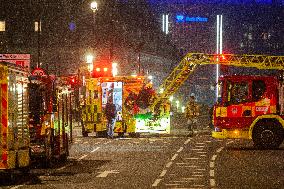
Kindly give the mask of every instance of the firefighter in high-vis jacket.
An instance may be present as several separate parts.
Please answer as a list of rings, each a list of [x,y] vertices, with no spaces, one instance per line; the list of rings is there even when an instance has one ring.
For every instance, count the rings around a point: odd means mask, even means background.
[[[199,116],[199,107],[195,100],[195,97],[192,95],[191,95],[187,104],[185,111],[185,116],[187,120],[187,124],[188,128],[189,131],[193,132],[193,129],[196,128],[197,117]]]

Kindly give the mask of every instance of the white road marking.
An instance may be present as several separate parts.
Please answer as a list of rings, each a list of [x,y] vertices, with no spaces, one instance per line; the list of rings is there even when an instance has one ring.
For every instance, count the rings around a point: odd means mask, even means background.
[[[181,178],[184,180],[199,180],[201,178],[194,177],[196,178],[191,177],[189,178]]]
[[[203,150],[205,149],[197,148],[193,148],[195,149],[191,149],[197,151]]]
[[[195,143],[200,145],[204,144],[203,145],[206,143]]]
[[[190,163],[175,163],[178,165],[185,165],[192,164],[192,162],[188,162]]]
[[[174,155],[171,159],[172,161],[175,160],[178,155],[179,154],[174,154]]]
[[[191,168],[195,168],[199,166],[180,166],[178,167]]]
[[[203,174],[203,172],[197,171],[195,171],[191,173],[195,174]]]
[[[119,173],[118,170],[109,170],[111,171],[106,171],[100,172],[100,174],[95,177],[106,177],[110,174],[118,174]]]
[[[216,186],[215,179],[210,179],[210,185],[211,187],[215,187]]]
[[[206,169],[196,169],[194,170],[202,171],[206,171]]]
[[[214,168],[214,161],[211,161],[210,164],[210,168]]]
[[[191,176],[198,177],[204,177],[204,175],[200,174],[194,174]]]
[[[184,143],[185,145],[189,143],[191,139],[187,139]]]
[[[163,170],[160,175],[160,177],[166,176],[165,175],[167,171],[168,170]]]
[[[186,158],[184,159],[193,160],[197,160],[201,158],[193,157],[191,158]]]
[[[210,170],[210,177],[214,177],[215,173],[214,175],[214,170]]]
[[[204,148],[205,146],[196,145],[195,147],[198,148]]]
[[[58,170],[62,170],[72,165],[71,163],[69,164],[57,169]]]
[[[177,152],[179,153],[180,152],[185,148],[181,147],[180,148]]]
[[[207,157],[207,155],[199,155],[202,157]]]
[[[77,160],[82,160],[83,159],[88,156],[86,154],[82,156]]]
[[[215,152],[219,153],[225,148],[223,147],[221,147]]]
[[[156,179],[154,183],[151,185],[154,187],[158,186],[158,185],[162,179]]]
[[[202,152],[204,151],[200,152],[196,152],[199,153],[204,154],[208,152]]]
[[[18,185],[10,188],[11,189],[16,189],[25,185]]]
[[[92,153],[98,150],[100,147],[98,147],[94,149],[90,152]]]
[[[164,184],[167,186],[177,186],[181,184],[176,183],[174,184]]]
[[[85,144],[89,143],[90,142],[86,141],[84,142],[82,143]]]
[[[230,141],[226,143],[227,145],[233,143],[233,141]]]
[[[212,161],[216,161],[215,160],[217,156],[218,155],[213,155],[211,159]]]
[[[170,162],[166,164],[166,167],[169,168],[172,164],[172,162]]]

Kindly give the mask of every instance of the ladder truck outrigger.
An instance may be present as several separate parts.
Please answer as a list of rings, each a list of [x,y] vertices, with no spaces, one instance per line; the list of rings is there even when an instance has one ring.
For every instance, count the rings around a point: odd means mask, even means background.
[[[245,76],[239,75],[225,76],[221,76],[217,87],[219,91],[218,102],[214,105],[213,118],[213,122],[215,130],[211,133],[213,138],[236,138],[251,139],[255,145],[261,148],[277,148],[282,144],[284,136],[284,85],[283,80],[284,60],[284,56],[248,55],[234,55],[230,54],[218,55],[214,55],[199,53],[188,53],[165,80],[159,89],[164,93],[160,93],[153,103],[151,107],[153,111],[161,104],[168,100],[168,98],[176,92],[179,88],[195,70],[197,66],[201,65],[216,64],[220,64],[230,66],[254,68],[265,70],[279,70],[283,72],[278,77],[270,76],[257,76],[249,75]]]

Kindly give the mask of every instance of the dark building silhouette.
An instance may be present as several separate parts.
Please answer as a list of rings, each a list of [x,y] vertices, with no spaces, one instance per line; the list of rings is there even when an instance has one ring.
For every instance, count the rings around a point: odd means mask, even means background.
[[[110,62],[114,61],[118,62],[120,74],[130,74],[134,72],[146,72],[150,74],[154,74],[161,71],[165,68],[169,71],[172,64],[179,60],[176,53],[175,47],[169,43],[160,29],[146,1],[129,1],[122,2],[113,0],[103,1],[98,0],[98,9],[94,14],[90,7],[91,1],[75,0],[42,0],[34,1],[12,0],[0,0],[0,53],[30,53],[32,58],[31,67],[35,67],[38,65],[46,70],[51,74],[66,74],[75,73],[80,65],[85,64],[85,56],[89,53],[94,53],[97,63],[101,60]]]

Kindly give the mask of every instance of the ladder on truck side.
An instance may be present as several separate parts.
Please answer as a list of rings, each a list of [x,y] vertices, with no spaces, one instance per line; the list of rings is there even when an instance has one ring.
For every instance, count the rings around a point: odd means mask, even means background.
[[[192,73],[196,70],[197,66],[201,65],[216,64],[220,64],[230,66],[243,67],[247,67],[261,69],[271,69],[284,70],[284,56],[277,56],[255,55],[243,55],[223,54],[219,55],[199,53],[188,53],[180,62],[163,82],[158,89],[159,93],[157,97],[153,102],[151,106],[151,110],[155,110],[158,105],[163,103],[172,95],[179,89]]]

